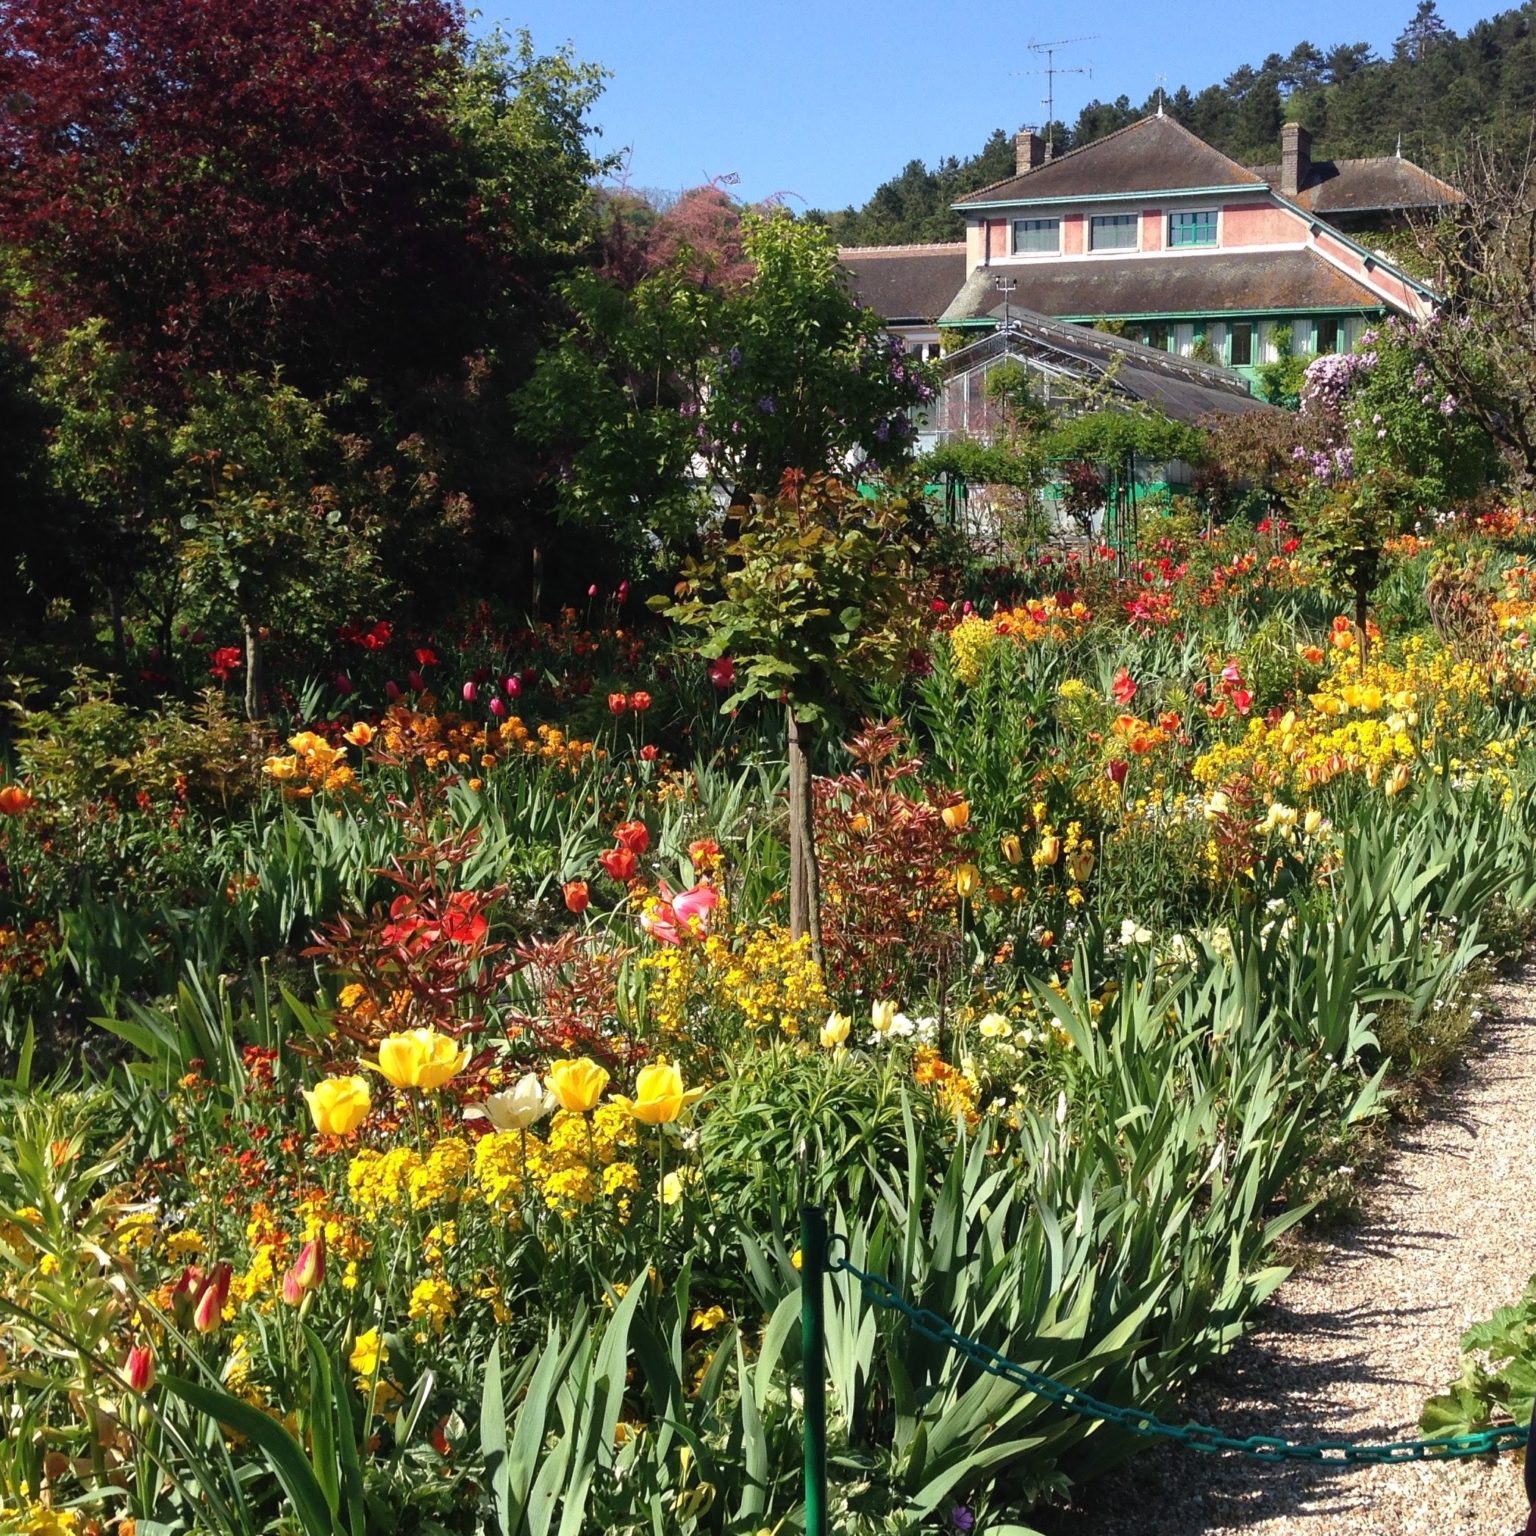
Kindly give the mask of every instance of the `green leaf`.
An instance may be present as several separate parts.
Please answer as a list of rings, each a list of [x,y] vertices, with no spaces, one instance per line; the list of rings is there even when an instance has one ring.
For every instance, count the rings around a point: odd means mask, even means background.
[[[161,1380],[166,1391],[257,1446],[272,1469],[307,1536],[335,1536],[335,1528],[325,1494],[298,1444],[282,1425],[249,1404],[221,1390],[183,1378],[168,1375]]]

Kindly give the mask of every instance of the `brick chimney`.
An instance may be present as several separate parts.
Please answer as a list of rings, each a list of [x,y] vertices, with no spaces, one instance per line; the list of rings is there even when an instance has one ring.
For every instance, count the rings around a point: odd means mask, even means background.
[[[1045,163],[1046,155],[1045,145],[1039,135],[1032,130],[1024,130],[1016,135],[1015,146],[1016,175],[1024,175]]]
[[[1312,134],[1298,123],[1288,122],[1282,128],[1282,154],[1279,190],[1282,196],[1294,199],[1308,178],[1311,168],[1310,150]]]

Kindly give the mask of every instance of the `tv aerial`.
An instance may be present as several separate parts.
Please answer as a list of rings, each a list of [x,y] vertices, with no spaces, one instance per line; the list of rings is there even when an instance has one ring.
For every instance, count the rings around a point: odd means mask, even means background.
[[[1047,80],[1047,96],[1042,102],[1046,112],[1046,123],[1047,145],[1051,143],[1052,128],[1055,118],[1054,80],[1058,74],[1080,74],[1092,77],[1092,66],[1057,66],[1054,62],[1054,54],[1057,49],[1097,39],[1097,34],[1042,42],[1031,39],[1026,46],[1038,58],[1045,58],[1044,68],[1021,72],[1033,75],[1044,75]]]

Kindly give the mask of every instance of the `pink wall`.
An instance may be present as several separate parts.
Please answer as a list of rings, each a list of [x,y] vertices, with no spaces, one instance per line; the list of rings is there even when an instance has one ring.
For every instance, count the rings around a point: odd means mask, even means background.
[[[1008,224],[1007,219],[989,219],[986,223],[986,246],[985,259],[989,261],[996,258],[1006,257],[1009,253]]]
[[[967,223],[966,236],[966,248],[967,272],[983,264],[985,259],[985,237],[986,229],[985,222],[981,220],[972,220]]]
[[[1062,254],[1082,254],[1084,250],[1084,216],[1080,214],[1068,214],[1062,218]]]
[[[1308,223],[1288,210],[1272,204],[1225,205],[1222,212],[1222,246],[1295,243],[1306,239]]]
[[[1428,307],[1422,297],[1406,283],[1378,265],[1368,266],[1365,256],[1339,240],[1327,234],[1320,234],[1317,240],[1317,251],[1335,264],[1385,295],[1387,299],[1411,315],[1421,316],[1427,313]]]
[[[1163,249],[1163,215],[1160,209],[1147,209],[1142,212],[1141,227],[1141,248],[1144,252]]]

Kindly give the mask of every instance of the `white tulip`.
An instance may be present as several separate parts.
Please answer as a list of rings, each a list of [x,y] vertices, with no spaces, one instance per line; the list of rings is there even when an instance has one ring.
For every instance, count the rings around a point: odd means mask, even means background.
[[[511,1089],[489,1096],[482,1106],[484,1113],[498,1131],[524,1131],[539,1121],[555,1107],[555,1102],[536,1073],[528,1072]]]

